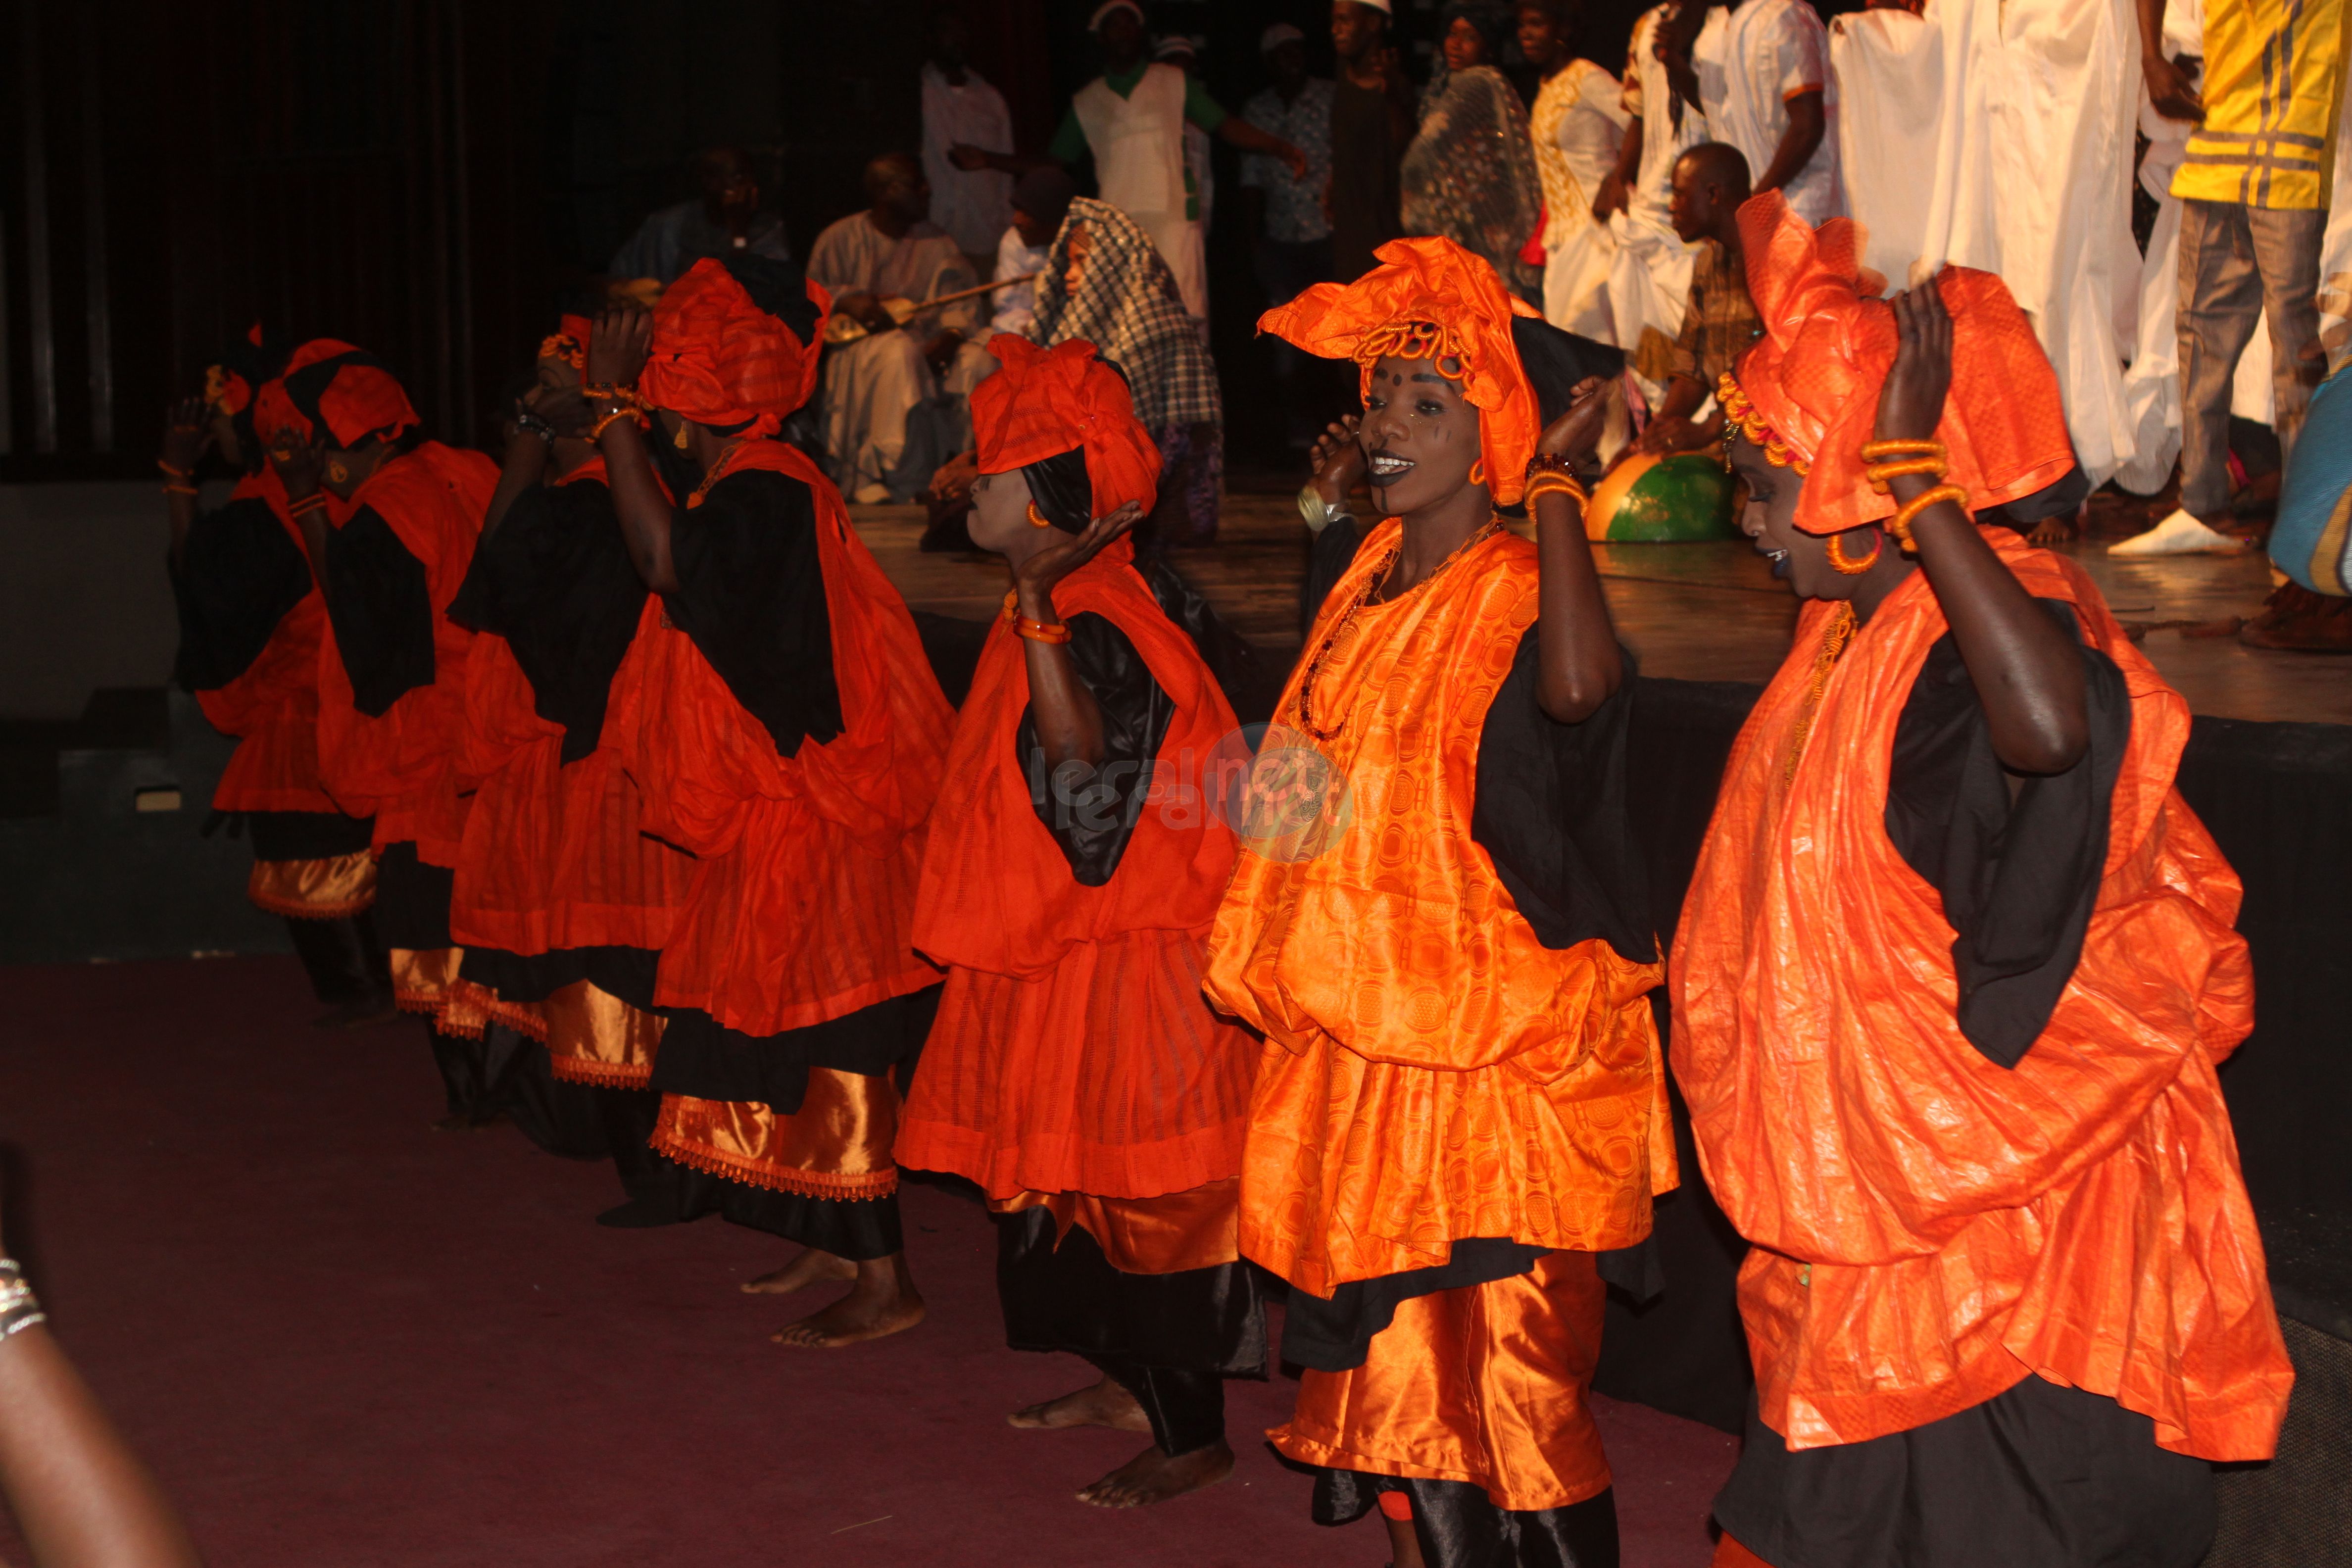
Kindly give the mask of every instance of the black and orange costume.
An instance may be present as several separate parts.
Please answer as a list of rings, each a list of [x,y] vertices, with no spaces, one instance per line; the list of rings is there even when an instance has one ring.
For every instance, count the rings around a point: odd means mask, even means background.
[[[850,1259],[874,1259],[902,1250],[893,1143],[902,1082],[931,1023],[940,976],[909,942],[924,823],[937,789],[953,716],[923,655],[910,613],[850,526],[838,492],[804,455],[772,436],[813,390],[828,299],[787,265],[751,258],[701,261],[663,294],[638,394],[646,404],[742,437],[687,496],[670,533],[678,589],[649,607],[615,683],[607,732],[625,735],[646,831],[698,858],[691,890],[661,956],[654,1000],[667,1021],[651,1082],[666,1095],[653,1146],[667,1157],[723,1177],[717,1200],[729,1217]]]
[[[943,998],[903,1116],[897,1150],[903,1164],[959,1173],[981,1186],[999,1220],[998,1288],[1013,1348],[1079,1352],[1138,1397],[1162,1452],[1180,1456],[1223,1439],[1223,1376],[1264,1374],[1266,1349],[1262,1306],[1237,1245],[1236,1202],[1257,1042],[1212,1012],[1201,995],[1202,950],[1234,861],[1235,835],[1211,795],[1220,757],[1239,761],[1234,713],[1193,637],[1176,619],[1186,601],[1146,580],[1121,538],[1054,586],[1073,663],[1102,714],[1107,753],[1085,784],[1050,783],[1031,707],[1024,645],[1003,617],[991,630],[960,717],[928,838],[913,940],[949,973]],[[979,473],[1025,472],[1038,516],[1073,533],[1129,501],[1153,503],[1161,463],[1120,375],[1081,340],[1045,349],[1003,335],[990,345],[1003,367],[971,394]]]
[[[389,978],[370,913],[376,889],[370,822],[343,815],[320,784],[317,752],[318,664],[326,614],[282,487],[255,436],[253,401],[257,389],[280,373],[289,354],[257,328],[206,373],[205,412],[232,421],[247,470],[222,507],[195,519],[173,578],[181,634],[173,674],[217,730],[238,740],[213,795],[212,810],[249,832],[256,858],[247,894],[254,905],[282,917],[320,1000],[362,1016],[389,993]]]
[[[466,574],[498,470],[487,457],[427,440],[388,455],[345,501],[328,495],[324,618],[318,663],[318,760],[323,790],[347,816],[372,818],[377,881],[375,925],[389,952],[395,998],[403,1008],[434,1016],[446,1003],[458,959],[447,928],[451,879],[464,830],[467,798],[460,792],[457,767],[471,634],[445,616]],[[397,443],[419,420],[391,371],[352,345],[323,339],[304,345],[257,396],[256,422],[263,439],[324,440],[331,475],[351,449],[376,439]],[[478,1045],[435,1031],[432,1037],[453,1114],[474,1114],[485,1108]]]
[[[2240,884],[2173,784],[2189,715],[2073,563],[1986,527],[1985,540],[2081,650],[2089,751],[2065,773],[2012,780],[1993,755],[1985,713],[1926,572],[1914,572],[1859,626],[1846,604],[1808,604],[1790,654],[1735,744],[1673,953],[1674,1058],[1710,1187],[1751,1248],[1738,1287],[1759,1388],[1739,1466],[1717,1505],[1727,1563],[1761,1559],[1777,1568],[2196,1563],[2213,1530],[2208,1461],[2269,1456],[2291,1381],[2215,1068],[2252,1026],[2252,969],[2233,923]],[[1771,194],[1741,209],[1748,276],[1768,336],[1742,358],[1725,400],[1745,438],[1804,478],[1795,523],[1822,534],[1885,519],[1894,503],[1864,482],[1861,456],[1896,347],[1894,316],[1843,219],[1811,230]],[[2041,491],[2074,467],[2053,376],[2024,316],[1991,275],[1948,268],[1937,281],[1952,320],[1952,384],[1937,436],[1977,516]]]
[[[1677,1183],[1660,1047],[1648,1000],[1661,970],[1624,811],[1624,751],[1632,681],[1581,724],[1554,722],[1537,700],[1538,573],[1534,545],[1490,526],[1421,584],[1384,601],[1376,595],[1402,544],[1399,521],[1374,526],[1318,615],[1255,766],[1243,850],[1209,945],[1209,995],[1265,1034],[1242,1182],[1242,1252],[1292,1285],[1282,1354],[1306,1367],[1295,1417],[1273,1436],[1284,1455],[1320,1467],[1316,1516],[1337,1522],[1405,1493],[1431,1563],[1616,1561],[1611,1474],[1585,1395],[1598,1354],[1604,1290],[1596,1256],[1646,1241],[1654,1196]],[[1261,324],[1314,354],[1372,364],[1384,354],[1434,360],[1480,413],[1484,470],[1498,504],[1517,500],[1542,418],[1530,370],[1560,368],[1558,399],[1597,362],[1510,299],[1490,268],[1442,238],[1384,245],[1378,268],[1351,285],[1317,285]]]
[[[464,954],[441,1025],[446,1032],[478,1035],[495,1021],[544,1042],[554,1079],[582,1087],[567,1094],[595,1114],[523,1119],[526,1128],[571,1153],[611,1152],[631,1194],[648,1197],[663,1182],[646,1147],[659,1103],[649,1084],[662,1022],[653,1009],[657,959],[692,883],[693,858],[642,831],[637,784],[625,773],[623,735],[605,732],[612,684],[648,612],[648,592],[629,555],[599,456],[516,498],[497,527],[482,536],[450,617],[473,631],[459,773],[475,789],[454,881],[450,934]],[[567,316],[541,353],[581,366],[590,323]]]

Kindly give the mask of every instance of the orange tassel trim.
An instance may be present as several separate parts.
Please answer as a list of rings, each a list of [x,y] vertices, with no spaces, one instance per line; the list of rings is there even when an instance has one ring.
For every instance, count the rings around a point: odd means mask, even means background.
[[[615,1063],[551,1053],[550,1059],[551,1075],[558,1079],[593,1087],[640,1089],[649,1088],[653,1068],[650,1063]]]

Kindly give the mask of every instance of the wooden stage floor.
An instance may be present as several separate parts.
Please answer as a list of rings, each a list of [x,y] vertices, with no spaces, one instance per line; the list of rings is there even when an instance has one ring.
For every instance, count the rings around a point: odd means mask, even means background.
[[[2108,557],[2104,540],[2068,548],[2099,584],[2117,618],[2145,632],[2139,646],[2199,714],[2239,720],[2352,724],[2352,657],[2278,653],[2247,647],[2231,636],[2187,636],[2183,630],[2255,612],[2272,586],[2267,560],[2260,553],[2136,561]],[[1777,669],[1786,651],[1797,603],[1746,542],[1682,545],[1603,545],[1598,551],[1604,584],[1621,635],[1636,654],[1644,675],[1679,679],[1763,682]],[[1306,560],[1306,533],[1288,494],[1229,493],[1217,546],[1179,552],[1172,562],[1237,630],[1286,668],[1298,647],[1297,596]],[[924,519],[919,506],[854,506],[853,522],[914,609],[982,622],[1000,606],[1007,583],[1001,562],[986,555],[924,555],[916,548]]]

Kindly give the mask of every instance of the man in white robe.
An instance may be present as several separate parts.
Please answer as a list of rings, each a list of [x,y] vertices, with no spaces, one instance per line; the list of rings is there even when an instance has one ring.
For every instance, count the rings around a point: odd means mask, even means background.
[[[1922,15],[1883,8],[1840,16],[1831,36],[1843,182],[1853,215],[1868,230],[1864,262],[1900,287],[1948,262],[1998,273],[2030,319],[2058,377],[2075,456],[2092,487],[2136,463],[2142,434],[2122,368],[2143,346],[2136,329],[2144,265],[2130,229],[2130,196],[2139,91],[2137,28],[2130,0],[1928,0]]]
[[[834,295],[835,317],[866,327],[866,335],[825,347],[822,391],[822,424],[830,475],[846,498],[862,503],[908,500],[926,484],[943,459],[970,443],[965,395],[995,364],[972,337],[987,312],[977,296],[934,309],[917,309],[900,321],[890,302],[916,305],[976,286],[978,279],[954,237],[927,220],[931,192],[916,158],[892,153],[871,161],[864,175],[870,206],[826,227],[813,246],[807,274]]]
[[[1678,88],[1696,98],[1706,112],[1713,138],[1738,148],[1748,162],[1755,192],[1780,190],[1795,214],[1815,226],[1845,210],[1839,175],[1838,90],[1830,70],[1827,34],[1810,0],[1683,0],[1662,36],[1661,55]]]
[[[953,146],[968,145],[1000,153],[1011,153],[1013,144],[1009,112],[1002,94],[968,65],[964,57],[967,26],[960,12],[943,7],[932,18],[930,49],[921,73],[923,171],[933,190],[932,220],[948,232],[976,268],[982,265],[1011,220],[1011,175],[992,168],[959,168],[948,154]]]
[[[1671,216],[1672,170],[1683,153],[1711,139],[1706,116],[1695,98],[1680,99],[1657,50],[1660,30],[1674,5],[1663,3],[1643,15],[1634,25],[1622,90],[1622,105],[1628,116],[1615,174],[1603,183],[1594,202],[1593,214],[1609,224],[1616,249],[1608,288],[1616,342],[1628,352],[1630,370],[1654,409],[1666,392],[1697,251],[1676,234]]]

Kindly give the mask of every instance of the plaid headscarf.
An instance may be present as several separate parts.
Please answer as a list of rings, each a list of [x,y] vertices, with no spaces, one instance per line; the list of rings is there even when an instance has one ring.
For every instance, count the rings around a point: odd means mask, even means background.
[[[1150,236],[1119,209],[1095,198],[1074,197],[1037,284],[1034,341],[1048,347],[1076,338],[1094,343],[1100,357],[1119,366],[1131,386],[1136,417],[1148,430],[1223,421],[1214,365],[1193,323],[1181,305],[1171,276]],[[1074,296],[1065,287],[1070,239],[1080,224],[1087,227],[1091,238],[1079,289]]]

